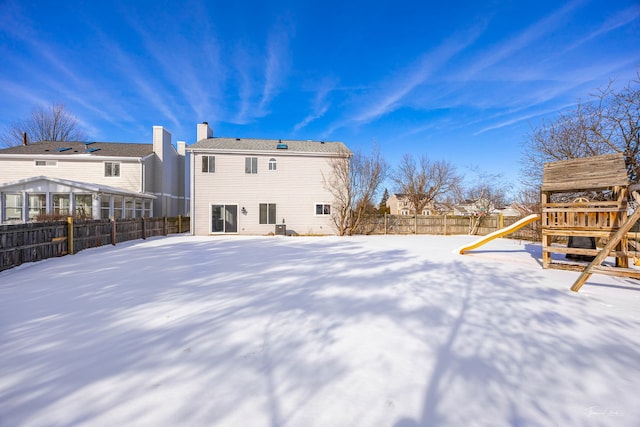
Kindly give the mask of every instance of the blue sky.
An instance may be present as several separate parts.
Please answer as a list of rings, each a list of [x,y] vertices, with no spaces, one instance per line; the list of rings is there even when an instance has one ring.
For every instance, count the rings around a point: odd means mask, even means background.
[[[522,144],[531,127],[584,99],[611,80],[623,86],[640,70],[640,4],[635,0],[513,1],[202,1],[36,1],[0,0],[0,127],[27,116],[34,106],[61,102],[78,117],[92,139],[100,141],[151,142],[152,125],[162,125],[172,132],[173,140],[195,141],[197,123],[208,120],[217,136],[336,140],[345,142],[351,149],[368,151],[375,141],[391,166],[406,152],[452,162],[462,174],[474,166],[488,173],[500,173],[517,185]]]

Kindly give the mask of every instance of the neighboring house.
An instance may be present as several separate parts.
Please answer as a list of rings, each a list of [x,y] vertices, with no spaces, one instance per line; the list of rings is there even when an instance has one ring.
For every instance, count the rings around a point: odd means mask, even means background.
[[[504,207],[496,208],[493,213],[499,213],[506,217],[521,217],[525,211],[522,206],[521,206],[516,202],[514,202],[509,205]]]
[[[333,198],[325,184],[332,177],[331,161],[350,155],[350,150],[341,142],[231,138],[214,137],[212,130],[205,121],[197,126],[197,142],[186,149],[190,155],[191,183],[191,229],[194,235],[221,234],[225,233],[263,235],[278,232],[305,234],[335,234],[331,215],[333,211]]]
[[[389,209],[391,215],[414,215],[415,211],[407,195],[406,194],[394,193],[387,200],[386,204]],[[432,215],[437,214],[434,207],[433,203],[430,203],[423,209],[420,215]]]
[[[185,142],[179,142],[177,151],[171,143],[171,134],[161,126],[153,126],[153,142],[149,144],[94,142],[39,142],[7,148],[0,150],[0,222],[23,222],[35,219],[38,215],[45,214],[65,215],[76,214],[96,219],[113,217],[120,218],[147,216],[173,216],[188,213],[188,204],[185,153]]]
[[[464,216],[475,216],[479,212],[489,211],[485,213],[489,214],[494,213],[495,209],[493,203],[486,199],[470,200],[468,199],[453,206],[453,215]]]

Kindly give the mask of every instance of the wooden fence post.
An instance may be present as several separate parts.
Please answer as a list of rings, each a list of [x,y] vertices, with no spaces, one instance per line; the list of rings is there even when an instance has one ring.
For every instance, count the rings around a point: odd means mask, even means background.
[[[384,216],[384,235],[388,234],[387,233],[387,214],[385,211]]]
[[[116,221],[115,217],[111,217],[111,241],[112,245],[116,245],[117,236],[116,231]]]
[[[163,219],[163,232],[164,236],[167,236],[168,234],[168,220],[166,216],[164,216]]]
[[[182,232],[182,216],[180,215],[178,215],[178,234],[181,234]]]
[[[74,221],[72,216],[67,217],[68,229],[68,254],[72,255],[73,253],[74,255]]]
[[[145,217],[143,217],[141,218],[142,222],[142,226],[141,224],[142,232],[142,239],[145,240],[146,240],[146,224]]]
[[[504,217],[503,213],[500,213],[499,216],[498,226],[498,230],[503,229],[504,227]]]

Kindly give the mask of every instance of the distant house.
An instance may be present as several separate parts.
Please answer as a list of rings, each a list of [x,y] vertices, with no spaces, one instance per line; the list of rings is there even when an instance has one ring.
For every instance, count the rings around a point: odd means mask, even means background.
[[[484,211],[488,214],[501,214],[507,217],[515,217],[522,216],[522,214],[517,203],[513,203],[507,206],[496,207],[488,200],[485,199],[481,200],[466,200],[453,206],[454,215],[471,216],[476,215],[477,212]]]
[[[113,217],[122,218],[149,216],[173,216],[187,213],[188,205],[185,156],[185,142],[178,142],[177,150],[171,143],[171,134],[161,126],[153,126],[153,143],[73,142],[55,142],[45,141],[12,147],[0,150],[0,222],[27,222],[45,214],[66,215],[74,214],[96,219]]]
[[[390,215],[415,215],[415,210],[408,197],[406,194],[397,193],[393,193],[387,200],[386,205],[389,209]],[[437,214],[434,203],[429,203],[418,215],[432,215]]]
[[[519,217],[524,216],[524,212],[528,212],[525,208],[518,203],[514,202],[509,205],[501,207],[495,209],[494,212],[501,214],[506,217]]]
[[[270,234],[274,233],[321,234],[336,234],[331,216],[334,212],[333,197],[324,183],[332,179],[331,161],[349,156],[350,152],[342,142],[233,138],[215,137],[207,122],[197,125],[197,142],[187,148],[190,158],[190,174],[192,232],[197,235],[234,234]]]

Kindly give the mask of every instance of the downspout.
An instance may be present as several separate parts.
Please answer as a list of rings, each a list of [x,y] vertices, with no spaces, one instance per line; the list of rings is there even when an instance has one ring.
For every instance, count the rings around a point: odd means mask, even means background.
[[[142,158],[138,158],[138,161],[141,165],[141,179],[140,183],[141,183],[140,193],[145,193],[145,164]]]
[[[192,151],[190,157],[190,169],[189,173],[190,185],[190,208],[189,212],[190,218],[190,229],[191,235],[195,235],[195,158],[196,156],[194,151]]]

